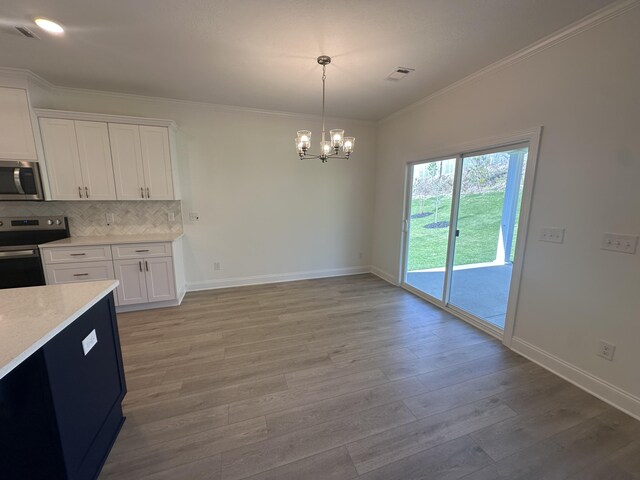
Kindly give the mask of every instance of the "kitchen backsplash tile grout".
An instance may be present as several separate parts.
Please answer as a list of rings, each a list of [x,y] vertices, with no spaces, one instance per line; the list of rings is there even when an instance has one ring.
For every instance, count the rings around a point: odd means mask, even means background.
[[[100,235],[118,235],[152,233],[179,233],[183,231],[181,201],[149,201],[78,201],[25,202],[0,201],[0,217],[37,216],[67,216],[69,220],[71,236],[78,237]],[[107,223],[107,214],[113,214],[115,220],[109,226]],[[169,221],[169,213],[173,213],[174,221]]]

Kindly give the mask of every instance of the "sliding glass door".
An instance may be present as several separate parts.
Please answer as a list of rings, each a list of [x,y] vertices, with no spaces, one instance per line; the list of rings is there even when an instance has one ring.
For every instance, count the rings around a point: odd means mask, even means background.
[[[449,240],[453,189],[456,158],[412,165],[411,174],[411,190],[407,234],[408,238],[407,249],[406,283],[438,300],[442,300],[445,281],[445,273]]]
[[[453,158],[411,165],[411,189],[407,211],[405,284],[426,294],[441,303],[500,329],[504,329],[508,303],[528,149],[526,143],[494,150],[462,154]]]
[[[457,218],[457,232],[454,249],[450,292],[448,303],[474,316],[484,320],[500,328],[504,328],[510,287],[515,242],[522,194],[527,147],[463,156]]]

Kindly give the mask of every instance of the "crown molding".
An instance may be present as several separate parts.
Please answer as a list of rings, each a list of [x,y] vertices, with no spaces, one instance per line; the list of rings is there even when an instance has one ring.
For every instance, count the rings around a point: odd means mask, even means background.
[[[625,13],[630,10],[640,5],[640,0],[619,0],[545,37],[530,45],[459,80],[379,120],[377,124],[382,124],[407,113],[445,94],[489,73],[499,70],[524,60],[545,50],[563,42],[592,28]]]
[[[93,121],[111,123],[118,123],[176,128],[176,124],[173,120],[153,118],[94,113],[48,109],[44,109],[34,108],[33,111],[38,118],[50,118],[76,120]]]
[[[0,67],[0,75],[7,75],[32,81],[52,95],[84,95],[96,97],[119,99],[127,99],[135,101],[181,105],[187,105],[210,109],[221,112],[238,113],[245,113],[284,118],[292,118],[313,121],[321,121],[320,115],[262,109],[189,100],[167,98],[125,93],[69,87],[58,86],[29,70],[9,67]],[[377,121],[328,116],[324,119],[333,122],[344,122],[371,127],[376,126]]]

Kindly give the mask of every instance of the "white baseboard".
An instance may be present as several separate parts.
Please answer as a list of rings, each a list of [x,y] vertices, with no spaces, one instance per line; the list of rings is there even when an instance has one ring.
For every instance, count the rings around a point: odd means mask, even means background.
[[[210,280],[198,282],[187,283],[187,292],[234,287],[286,282],[301,280],[313,279],[369,273],[371,272],[371,266],[359,266],[334,269],[301,272],[278,274],[272,274],[222,279],[218,280]]]
[[[511,348],[516,352],[600,399],[623,411],[640,421],[640,398],[609,383],[521,339],[513,336]]]
[[[373,274],[393,285],[398,286],[400,285],[395,277],[395,276],[377,267],[373,266],[372,265],[369,272]]]
[[[135,304],[130,305],[116,306],[116,313],[123,313],[137,311],[154,309],[161,308],[179,306],[181,303],[185,293],[183,293],[182,297],[178,297],[178,298],[174,300],[155,302]]]

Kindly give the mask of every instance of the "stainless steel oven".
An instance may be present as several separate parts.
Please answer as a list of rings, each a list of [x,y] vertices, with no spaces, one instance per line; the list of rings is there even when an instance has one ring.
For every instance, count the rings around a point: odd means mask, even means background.
[[[38,162],[16,161],[0,161],[0,200],[23,200],[39,201],[44,200]]]
[[[0,218],[0,289],[44,285],[45,281],[40,251],[37,245],[69,237],[68,220],[64,217],[35,217],[7,218]]]

